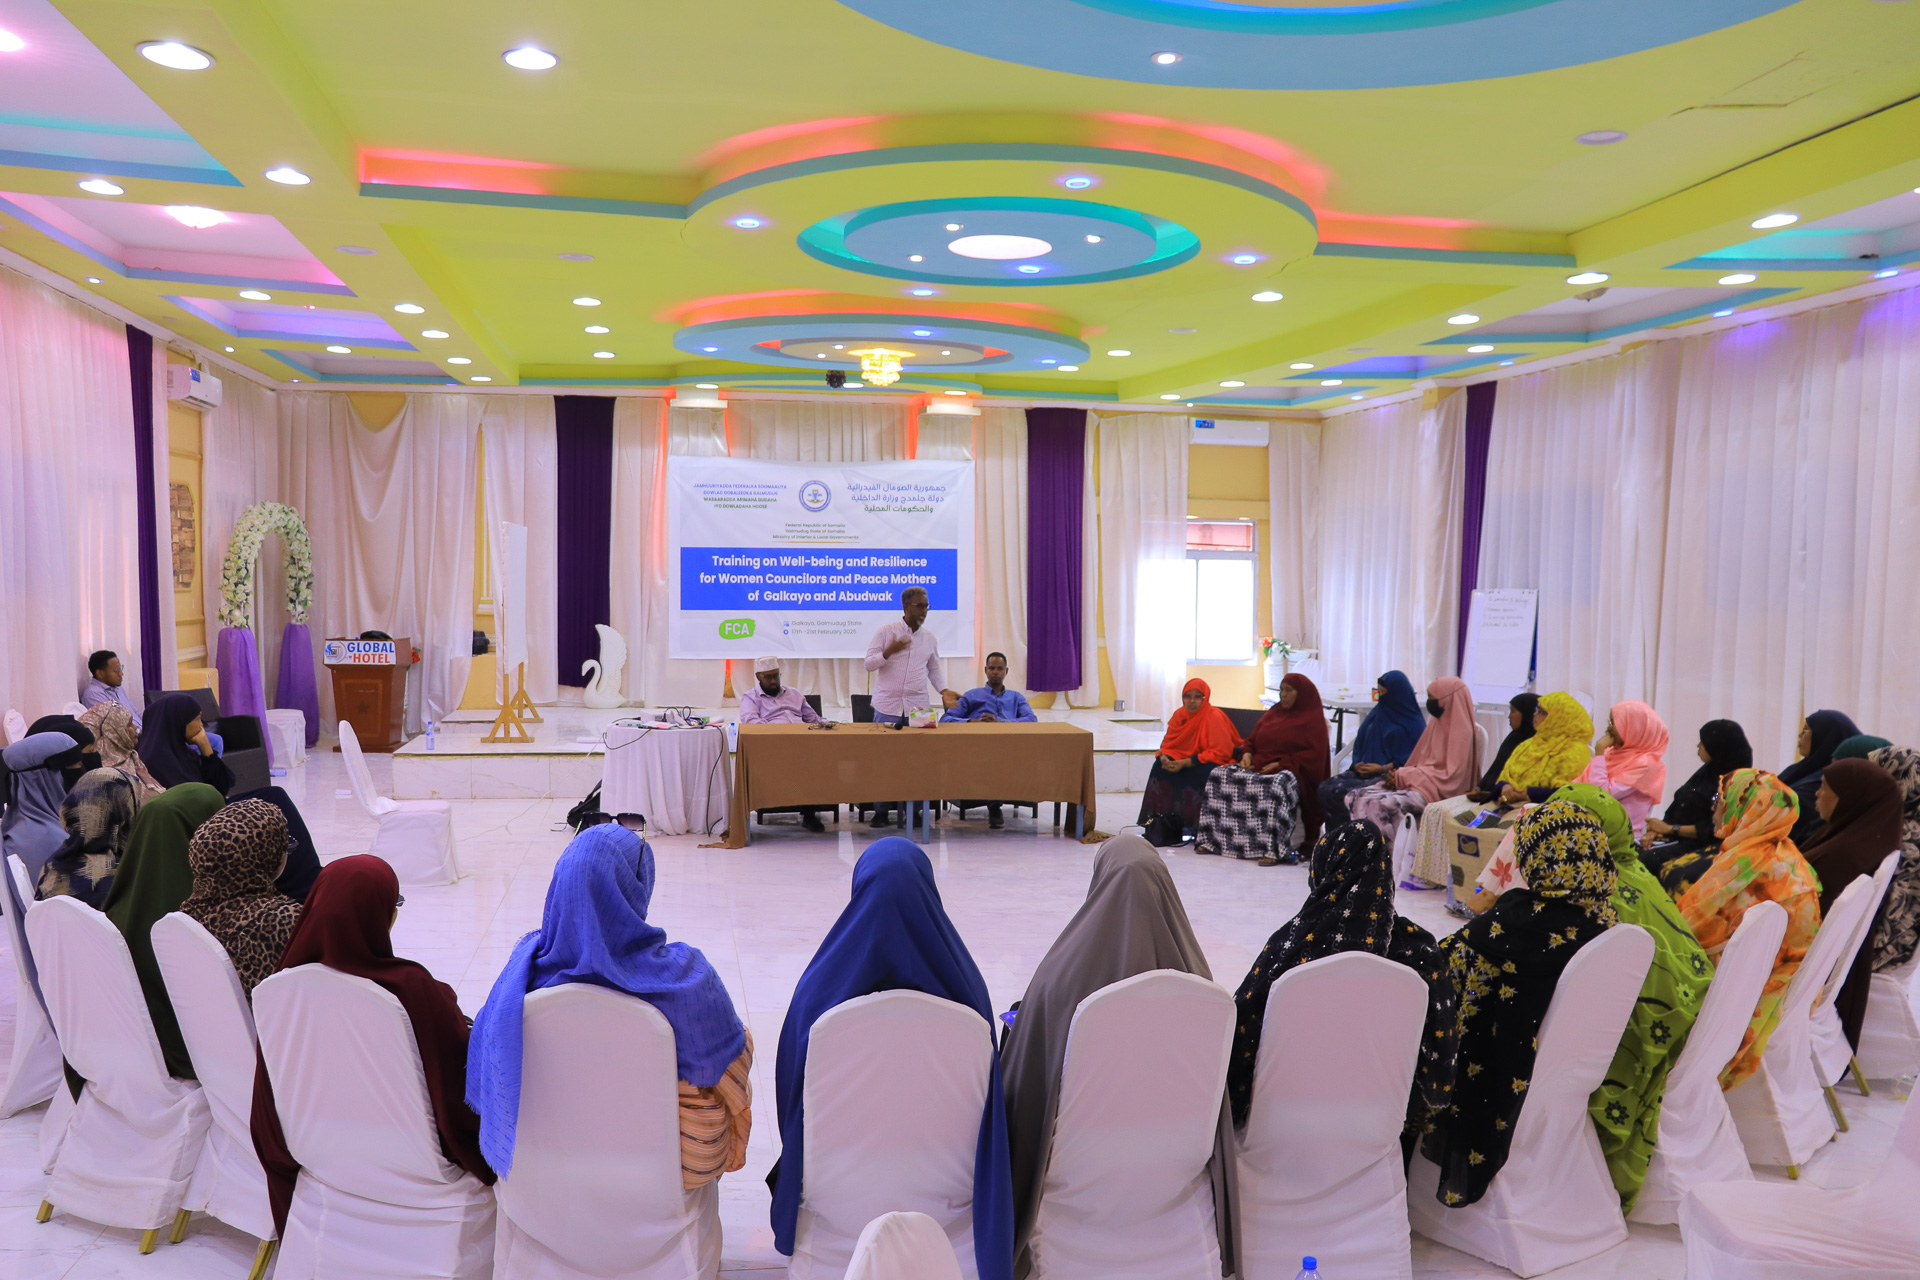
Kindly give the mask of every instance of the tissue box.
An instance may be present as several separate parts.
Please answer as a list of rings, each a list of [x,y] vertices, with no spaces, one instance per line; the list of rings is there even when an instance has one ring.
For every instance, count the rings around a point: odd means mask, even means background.
[[[1465,824],[1478,817],[1482,810],[1475,809],[1455,819],[1450,817],[1443,822],[1443,835],[1449,855],[1451,881],[1456,897],[1463,897],[1470,893],[1481,871],[1497,849],[1505,834],[1517,819],[1512,815],[1478,829]]]
[[[937,724],[941,713],[938,709],[931,708],[910,709],[906,713],[908,727],[917,728],[931,728]]]

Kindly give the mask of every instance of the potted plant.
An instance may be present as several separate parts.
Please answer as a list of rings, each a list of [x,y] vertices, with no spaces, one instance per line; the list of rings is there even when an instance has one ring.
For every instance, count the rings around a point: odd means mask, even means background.
[[[1264,686],[1269,689],[1278,689],[1284,676],[1289,673],[1293,664],[1314,656],[1314,651],[1300,649],[1287,641],[1270,636],[1262,636],[1259,640],[1264,671]]]

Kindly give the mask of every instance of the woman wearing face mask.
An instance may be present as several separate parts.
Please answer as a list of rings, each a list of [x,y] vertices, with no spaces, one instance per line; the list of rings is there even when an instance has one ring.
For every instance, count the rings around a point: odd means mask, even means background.
[[[1456,677],[1441,677],[1428,686],[1427,712],[1432,718],[1404,766],[1389,770],[1376,784],[1350,794],[1346,806],[1354,821],[1371,821],[1390,844],[1403,818],[1421,814],[1428,804],[1464,792],[1478,775],[1478,744],[1473,721],[1473,702],[1470,687]]]
[[[1658,877],[1669,893],[1676,897],[1708,868],[1718,850],[1714,814],[1722,779],[1731,772],[1752,766],[1752,750],[1739,723],[1723,719],[1706,722],[1700,729],[1696,753],[1702,764],[1674,793],[1663,818],[1647,818],[1645,829],[1649,844],[1640,854],[1641,862]]]
[[[1670,738],[1663,720],[1648,704],[1633,699],[1614,704],[1598,752],[1575,781],[1595,785],[1620,802],[1631,819],[1636,837],[1642,833],[1651,809],[1663,796],[1666,774],[1664,755]]]
[[[1372,693],[1376,704],[1361,722],[1355,736],[1350,767],[1321,784],[1317,791],[1325,827],[1342,825],[1350,820],[1347,804],[1348,795],[1377,782],[1391,770],[1406,763],[1425,730],[1425,722],[1411,682],[1403,672],[1391,669],[1379,678]]]

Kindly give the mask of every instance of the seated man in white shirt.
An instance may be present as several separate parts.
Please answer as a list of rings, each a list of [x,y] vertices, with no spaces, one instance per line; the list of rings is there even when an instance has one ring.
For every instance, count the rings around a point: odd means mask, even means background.
[[[908,710],[931,707],[932,689],[939,689],[943,709],[951,709],[960,698],[956,692],[943,687],[937,638],[924,624],[931,606],[926,589],[916,586],[901,592],[902,618],[883,625],[874,633],[864,660],[865,670],[875,674],[872,702],[875,723],[904,724]],[[883,803],[876,805],[871,825],[876,828],[890,824],[891,805]]]
[[[798,690],[783,686],[780,673],[780,660],[772,655],[756,659],[755,666],[757,686],[741,695],[739,724],[781,724],[802,723],[832,729],[835,722],[821,718]],[[816,807],[799,808],[805,830],[820,833],[825,830]]]
[[[89,708],[104,702],[116,702],[131,715],[136,732],[143,726],[141,709],[135,707],[123,684],[124,668],[120,659],[113,651],[99,650],[90,655],[88,663],[91,679],[81,692],[80,701]]]

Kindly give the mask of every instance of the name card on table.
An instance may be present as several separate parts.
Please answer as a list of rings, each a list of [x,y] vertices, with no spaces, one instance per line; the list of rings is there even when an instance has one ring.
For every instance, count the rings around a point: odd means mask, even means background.
[[[333,666],[366,665],[396,666],[396,644],[390,640],[327,640],[323,646],[323,664]]]

